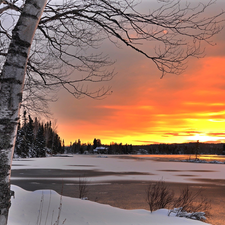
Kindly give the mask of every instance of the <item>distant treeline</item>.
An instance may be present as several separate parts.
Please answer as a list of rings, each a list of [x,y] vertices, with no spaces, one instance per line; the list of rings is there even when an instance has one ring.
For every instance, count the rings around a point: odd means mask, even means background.
[[[93,141],[93,143],[81,143],[80,139],[79,139],[73,143],[71,143],[69,147],[65,148],[68,153],[79,154],[90,153],[90,154],[94,153],[109,154],[129,154],[133,153],[133,149],[132,145],[127,145],[129,144],[124,145],[115,143],[108,145],[101,144],[101,140],[95,138]]]
[[[101,139],[94,139],[92,143],[83,143],[79,140],[71,143],[69,147],[65,148],[68,153],[79,154],[85,154],[89,153],[91,154],[95,153],[106,154],[196,154],[225,154],[225,144],[221,143],[220,144],[204,143],[196,142],[177,144],[160,144],[138,145],[133,145],[112,143],[109,145],[105,145],[101,144]]]
[[[59,136],[56,131],[52,127],[51,121],[50,121],[46,123],[42,123],[36,118],[33,120],[29,114],[27,118],[27,114],[26,111],[24,111],[21,124],[19,122],[18,128],[16,142],[15,146],[14,157],[30,158],[35,157],[46,157],[47,154],[53,155],[54,154],[60,153],[64,153],[64,141],[62,142]]]

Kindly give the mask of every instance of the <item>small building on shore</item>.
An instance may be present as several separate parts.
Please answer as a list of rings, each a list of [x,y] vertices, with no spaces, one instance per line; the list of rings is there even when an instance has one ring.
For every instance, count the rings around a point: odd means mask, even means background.
[[[97,148],[93,149],[93,153],[96,154],[108,154],[108,147],[102,146],[98,146],[100,147],[95,147]]]

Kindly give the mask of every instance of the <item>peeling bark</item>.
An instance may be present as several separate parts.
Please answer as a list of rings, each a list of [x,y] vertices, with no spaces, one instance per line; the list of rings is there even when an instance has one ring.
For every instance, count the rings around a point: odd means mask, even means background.
[[[18,123],[20,106],[21,102],[24,83],[26,66],[32,40],[42,14],[46,4],[47,0],[27,0],[22,11],[19,19],[12,33],[12,40],[9,47],[5,63],[1,74],[0,75],[0,147],[0,225],[6,225],[7,223],[9,209],[11,204],[10,185],[11,166],[13,154]]]

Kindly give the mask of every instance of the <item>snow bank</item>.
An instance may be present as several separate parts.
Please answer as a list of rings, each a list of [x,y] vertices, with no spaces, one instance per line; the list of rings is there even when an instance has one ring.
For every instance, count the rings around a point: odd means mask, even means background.
[[[15,198],[12,198],[12,205],[10,211],[9,220],[8,224],[13,225],[20,225],[22,224],[27,225],[32,224],[49,225],[54,224],[57,219],[60,208],[60,201],[62,204],[61,212],[58,224],[73,225],[147,225],[151,224],[156,225],[202,225],[207,224],[205,223],[184,218],[180,218],[172,216],[168,217],[168,210],[164,209],[158,210],[152,213],[146,210],[125,210],[89,201],[73,198],[66,197],[62,196],[61,199],[59,194],[51,190],[42,190],[31,192],[26,191],[17,186],[12,185],[11,189],[15,192]]]

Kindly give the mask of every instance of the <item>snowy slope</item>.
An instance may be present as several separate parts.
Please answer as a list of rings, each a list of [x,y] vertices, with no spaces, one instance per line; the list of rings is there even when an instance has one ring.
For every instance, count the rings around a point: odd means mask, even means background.
[[[46,190],[42,190],[31,192],[26,191],[17,186],[12,185],[11,189],[15,191],[15,198],[12,198],[12,205],[10,210],[9,221],[9,225],[49,225],[53,224],[78,225],[151,225],[202,225],[206,224],[205,223],[184,218],[170,217],[167,216],[168,210],[164,209],[151,213],[145,210],[125,210],[89,201],[74,198],[62,197],[62,206],[59,223],[56,223],[60,204],[60,195],[54,191]]]

